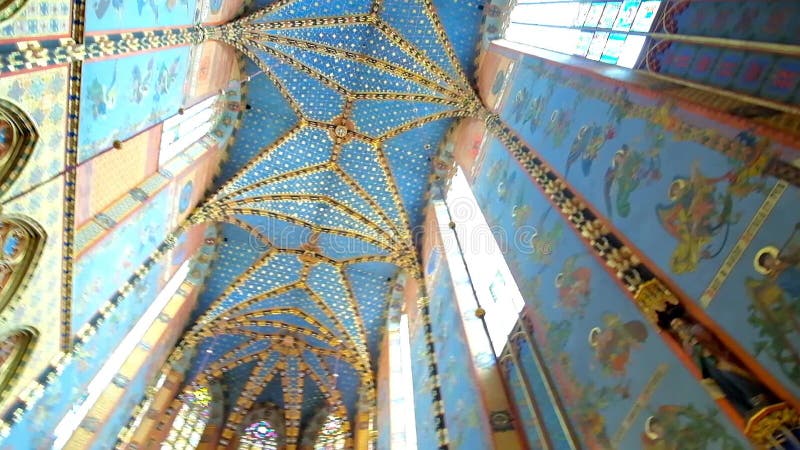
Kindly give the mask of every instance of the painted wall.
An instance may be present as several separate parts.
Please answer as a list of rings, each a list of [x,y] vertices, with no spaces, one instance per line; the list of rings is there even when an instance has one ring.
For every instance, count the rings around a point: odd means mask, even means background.
[[[83,66],[80,112],[82,118],[79,131],[79,163],[109,148],[115,140],[124,140],[178,112],[184,101],[184,87],[190,59],[190,47],[176,47],[152,53],[146,53],[114,59],[89,62]]]
[[[423,259],[425,282],[428,294],[432,344],[437,365],[441,396],[449,444],[455,448],[464,449],[483,449],[494,448],[476,377],[462,322],[463,318],[455,300],[454,280],[448,267],[438,230],[439,225],[431,207],[429,209],[425,224],[425,240],[423,246]],[[438,448],[438,439],[434,428],[431,391],[433,384],[429,376],[428,359],[422,356],[427,349],[420,311],[414,306],[415,313],[409,313],[412,362],[412,376],[415,389],[414,397],[417,427],[417,442],[419,448]],[[411,301],[416,304],[417,298],[407,298],[406,308],[410,310]]]
[[[799,233],[793,233],[800,216],[787,206],[798,198],[799,190],[760,173],[772,155],[791,160],[798,151],[751,129],[747,122],[720,113],[713,120],[684,104],[677,104],[649,89],[623,86],[527,56],[521,59],[505,93],[500,114],[544,160],[569,182],[651,267],[710,315],[711,319],[796,397],[800,392],[800,371],[788,355],[797,354],[797,326],[793,321],[800,306],[796,287],[787,281],[795,271]],[[753,256],[767,245],[774,246],[789,265],[765,277],[756,270]],[[522,181],[504,166],[484,162],[481,168],[496,184],[508,176],[507,185]],[[511,204],[526,208],[526,196],[507,186],[505,196]],[[764,337],[769,326],[782,331]]]
[[[491,140],[472,188],[490,224],[495,227],[495,233],[507,236],[523,236],[520,230],[536,228],[537,234],[533,241],[511,241],[506,258],[527,304],[529,318],[533,331],[533,343],[541,354],[558,396],[562,401],[569,424],[577,436],[581,447],[601,449],[632,448],[653,448],[644,435],[644,424],[649,416],[657,416],[675,429],[672,441],[681,445],[696,445],[700,429],[704,437],[697,448],[720,449],[747,448],[743,438],[719,412],[715,403],[667,347],[618,285],[586,249],[558,212],[554,211],[523,170],[499,142]],[[558,423],[552,416],[556,410],[545,397],[538,399],[550,439],[557,448],[569,448],[564,437],[570,432],[553,427]],[[531,349],[521,343],[520,362],[533,383],[539,383]]]
[[[752,365],[765,367],[787,390],[797,393],[797,316],[800,299],[796,294],[796,257],[800,244],[800,216],[788,205],[796,204],[800,190],[761,174],[766,160],[773,157],[791,160],[797,150],[737,118],[721,114],[710,118],[689,105],[672,101],[642,86],[625,86],[596,76],[492,46],[502,57],[486,56],[479,81],[481,91],[505,122],[572,186],[645,262],[709,315],[712,327],[749,353]],[[498,241],[509,243],[505,256],[526,301],[525,319],[531,331],[532,342],[519,338],[513,344],[521,371],[505,370],[531,448],[540,448],[546,438],[554,448],[569,448],[569,439],[586,448],[662,448],[663,442],[646,435],[645,422],[652,416],[667,428],[678,448],[748,448],[748,444],[729,416],[698,381],[698,371],[692,361],[648,323],[615,278],[598,262],[506,149],[496,140],[483,141],[480,124],[463,123],[456,134],[454,156],[473,183],[473,190]],[[768,275],[753,261],[766,247],[785,262]],[[525,382],[534,394],[534,406],[524,397]],[[435,273],[435,265],[427,264],[426,274]],[[537,419],[544,425],[541,434],[536,429]],[[546,393],[551,386],[557,401]]]
[[[26,412],[21,421],[12,427],[10,435],[2,442],[2,449],[30,448],[47,448],[54,440],[53,431],[61,419],[74,405],[78,405],[86,395],[86,386],[103,364],[105,360],[154,298],[160,288],[159,277],[163,266],[157,264],[142,281],[136,285],[129,295],[124,298],[109,320],[105,321],[85,344],[74,352],[74,356],[65,364],[57,382],[49,385],[33,408]]]

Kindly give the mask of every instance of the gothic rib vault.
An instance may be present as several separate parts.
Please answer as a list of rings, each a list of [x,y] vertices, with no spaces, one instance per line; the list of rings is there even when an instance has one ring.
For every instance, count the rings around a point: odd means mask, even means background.
[[[287,443],[294,443],[314,413],[325,406],[351,424],[359,400],[374,398],[374,370],[378,344],[385,322],[390,283],[398,269],[418,274],[414,235],[420,223],[435,152],[454,118],[486,116],[471,79],[482,11],[480,0],[345,0],[341,1],[285,0],[253,5],[250,13],[230,24],[204,30],[207,37],[231,44],[247,58],[249,111],[222,172],[218,188],[191,216],[185,226],[204,221],[222,222],[219,255],[196,315],[196,322],[181,342],[181,349],[197,352],[187,380],[199,386],[218,379],[227,390],[225,440],[236,434],[247,411],[258,403],[273,402],[285,410]]]

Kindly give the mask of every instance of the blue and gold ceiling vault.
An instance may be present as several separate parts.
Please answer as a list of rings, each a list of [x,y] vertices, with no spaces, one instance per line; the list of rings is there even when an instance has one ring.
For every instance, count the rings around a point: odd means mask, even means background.
[[[224,26],[203,29],[206,37],[231,44],[249,59],[249,110],[229,160],[223,165],[217,191],[191,215],[188,222],[223,221],[220,253],[191,330],[186,334],[181,348],[198,347],[196,361],[189,379],[200,385],[215,377],[225,383],[230,401],[224,440],[235,436],[247,411],[256,403],[270,401],[285,408],[288,440],[296,439],[298,430],[322,407],[329,406],[335,415],[352,420],[359,399],[374,396],[373,369],[379,339],[384,325],[391,282],[399,267],[417,273],[414,231],[420,226],[424,201],[438,146],[454,118],[480,115],[484,110],[474,90],[471,77],[483,6],[482,0],[346,0],[342,1],[286,0],[260,5],[245,17]]]

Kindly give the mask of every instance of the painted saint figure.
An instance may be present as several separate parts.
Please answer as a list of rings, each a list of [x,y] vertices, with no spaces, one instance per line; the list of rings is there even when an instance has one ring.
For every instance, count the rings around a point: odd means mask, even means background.
[[[795,383],[800,385],[800,349],[797,343],[800,336],[800,263],[800,221],[795,225],[792,233],[780,249],[772,245],[764,247],[755,254],[752,267],[763,277],[746,277],[745,286],[751,298],[749,322],[759,329],[759,339],[756,343],[756,354],[763,352],[777,362],[783,372]]]
[[[577,265],[580,254],[576,254],[566,259],[561,270],[556,277],[555,281],[555,285],[558,290],[559,302],[559,306],[582,317],[584,311],[590,300],[591,270],[587,267]]]
[[[790,301],[797,301],[800,297],[800,245],[792,242],[800,227],[800,221],[794,226],[794,232],[782,250],[772,246],[765,247],[757,253],[754,265],[758,272],[765,275],[781,288]]]
[[[623,322],[617,314],[604,314],[605,329],[596,326],[589,331],[589,343],[594,349],[596,358],[605,370],[614,376],[625,376],[627,365],[632,350],[647,340],[648,333],[645,324],[637,319]]]
[[[670,322],[670,329],[678,338],[684,349],[694,360],[701,370],[703,378],[713,382],[736,410],[745,418],[762,407],[767,405],[770,397],[765,388],[745,368],[741,367],[738,363],[710,332],[700,325],[681,317],[675,317]]]
[[[670,262],[671,270],[675,273],[682,273],[694,271],[701,260],[715,257],[722,249],[727,241],[730,225],[738,221],[738,215],[733,215],[733,196],[728,192],[719,194],[716,184],[727,176],[709,178],[700,172],[699,166],[696,162],[689,177],[676,177],[670,185],[668,192],[670,203],[656,205],[657,217],[666,231],[678,241]],[[710,245],[714,237],[724,230],[724,236],[717,250],[712,251]]]
[[[611,164],[605,175],[604,194],[605,204],[609,217],[613,216],[614,209],[622,217],[626,217],[630,214],[631,208],[630,196],[639,186],[642,181],[658,180],[661,176],[660,169],[659,146],[655,144],[651,151],[647,153],[632,150],[627,144],[623,144],[613,157]],[[614,200],[612,203],[612,195],[615,190]]]

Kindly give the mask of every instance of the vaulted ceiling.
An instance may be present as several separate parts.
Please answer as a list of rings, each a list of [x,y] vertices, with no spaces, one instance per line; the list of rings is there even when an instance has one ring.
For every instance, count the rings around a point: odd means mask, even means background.
[[[360,390],[371,394],[379,338],[385,324],[390,283],[399,268],[416,269],[415,231],[420,225],[434,157],[442,139],[455,118],[473,115],[479,104],[471,79],[482,14],[482,0],[288,0],[253,4],[243,19],[208,31],[212,37],[234,45],[247,59],[249,109],[222,169],[217,191],[193,214],[194,221],[222,221],[219,254],[186,342],[199,347],[191,377],[219,379],[227,389],[230,428],[256,403],[268,401],[299,412],[298,426],[327,404],[352,421]],[[287,429],[293,425],[287,412]]]

